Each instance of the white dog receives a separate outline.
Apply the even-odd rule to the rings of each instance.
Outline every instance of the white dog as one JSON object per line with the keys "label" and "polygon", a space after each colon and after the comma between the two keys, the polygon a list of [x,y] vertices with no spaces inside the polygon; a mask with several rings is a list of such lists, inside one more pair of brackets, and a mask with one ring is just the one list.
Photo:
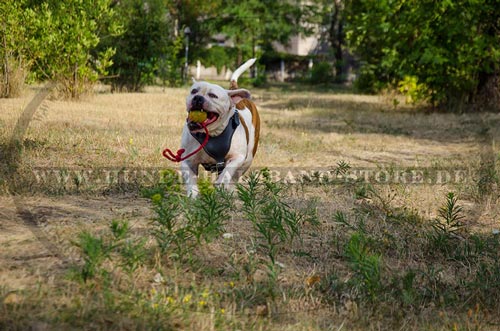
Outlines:
{"label": "white dog", "polygon": [[[181,168],[188,195],[195,198],[198,193],[197,180],[199,164],[203,165],[205,169],[218,173],[216,184],[228,187],[232,182],[236,182],[243,173],[250,167],[257,149],[260,130],[260,119],[255,104],[249,100],[251,96],[249,90],[237,88],[237,80],[241,74],[254,64],[255,59],[251,59],[238,68],[231,76],[230,89],[226,90],[217,85],[202,81],[194,81],[186,101],[187,111],[203,111],[207,113],[207,118],[203,123],[209,131],[208,143],[202,150],[181,163]],[[182,133],[181,146],[187,154],[199,147],[205,137],[205,132],[201,124],[190,121],[189,116]]]}

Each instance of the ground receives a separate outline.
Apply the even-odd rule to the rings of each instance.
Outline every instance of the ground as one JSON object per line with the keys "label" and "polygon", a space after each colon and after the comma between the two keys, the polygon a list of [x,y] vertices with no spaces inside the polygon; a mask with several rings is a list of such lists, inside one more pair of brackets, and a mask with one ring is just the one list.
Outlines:
{"label": "ground", "polygon": [[[500,222],[498,202],[498,172],[500,115],[489,113],[460,114],[430,112],[417,107],[400,105],[396,109],[388,98],[356,94],[345,88],[319,90],[301,86],[282,85],[251,91],[262,117],[261,140],[252,169],[268,168],[272,179],[294,178],[294,183],[283,182],[279,196],[287,207],[302,215],[314,216],[315,222],[302,222],[298,241],[277,244],[277,261],[270,262],[258,230],[250,223],[243,199],[236,199],[231,211],[225,213],[223,231],[204,243],[197,243],[188,259],[159,252],[154,239],[150,234],[158,210],[143,189],[157,185],[160,169],[179,168],[160,156],[164,148],[178,149],[185,116],[185,89],[150,88],[144,93],[97,93],[77,101],[44,100],[23,137],[15,167],[7,159],[8,144],[18,118],[40,88],[30,88],[21,98],[0,100],[0,151],[5,161],[0,200],[0,328],[47,330],[64,328],[107,329],[265,329],[276,330],[371,329],[495,329],[498,325],[499,304],[490,302],[500,296],[500,265],[495,250]],[[87,232],[108,240],[111,221],[127,222],[132,230],[128,242],[145,238],[146,253],[130,274],[124,271],[115,254],[98,265],[99,274],[91,279],[76,279],[88,257],[83,253],[81,234]],[[460,222],[436,231],[436,219],[447,222],[440,211],[446,203],[449,191],[455,194]],[[353,172],[368,171],[377,178],[330,182],[314,172],[345,174],[342,169]],[[416,171],[429,175],[429,181],[395,180],[395,174]],[[378,279],[367,277],[366,266],[371,273],[380,274]]]}

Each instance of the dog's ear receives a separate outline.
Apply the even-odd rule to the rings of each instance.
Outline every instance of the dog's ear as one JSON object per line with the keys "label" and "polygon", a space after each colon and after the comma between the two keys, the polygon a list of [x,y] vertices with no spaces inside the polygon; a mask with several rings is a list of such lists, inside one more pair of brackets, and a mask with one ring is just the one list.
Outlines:
{"label": "dog's ear", "polygon": [[197,81],[193,76],[192,78],[192,82],[193,84],[197,82]]}
{"label": "dog's ear", "polygon": [[228,94],[234,103],[236,104],[243,99],[249,99],[251,98],[251,94],[248,90],[244,89],[236,89],[234,90],[226,90]]}

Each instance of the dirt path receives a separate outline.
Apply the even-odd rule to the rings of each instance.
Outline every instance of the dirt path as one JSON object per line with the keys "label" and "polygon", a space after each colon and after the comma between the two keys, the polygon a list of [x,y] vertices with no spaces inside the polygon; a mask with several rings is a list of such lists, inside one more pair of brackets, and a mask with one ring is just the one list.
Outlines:
{"label": "dirt path", "polygon": [[49,275],[60,272],[64,272],[66,263],[73,258],[70,241],[78,230],[90,227],[102,227],[108,225],[112,219],[131,220],[132,225],[146,221],[151,215],[149,204],[145,199],[129,196],[88,197],[82,196],[42,197],[23,197],[17,208],[12,197],[0,197],[0,285],[5,286],[11,290],[19,290],[35,285],[41,278],[48,279],[54,279]]}

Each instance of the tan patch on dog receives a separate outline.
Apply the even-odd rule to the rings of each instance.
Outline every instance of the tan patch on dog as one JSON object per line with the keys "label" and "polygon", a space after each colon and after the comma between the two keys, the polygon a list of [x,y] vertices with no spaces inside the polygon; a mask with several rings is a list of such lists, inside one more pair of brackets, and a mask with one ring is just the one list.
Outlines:
{"label": "tan patch on dog", "polygon": [[230,85],[229,90],[234,90],[238,89],[238,86],[237,81],[233,80],[231,82],[230,80]]}
{"label": "tan patch on dog", "polygon": [[[252,123],[255,129],[255,135],[253,151],[253,156],[255,156],[257,150],[260,134],[260,118],[256,107],[254,103],[247,99],[243,99],[237,103],[236,106],[237,109],[240,110],[247,108],[249,109],[252,115]],[[248,128],[242,117],[240,117],[242,123],[245,129],[246,134],[247,138],[247,143],[249,137]]]}

